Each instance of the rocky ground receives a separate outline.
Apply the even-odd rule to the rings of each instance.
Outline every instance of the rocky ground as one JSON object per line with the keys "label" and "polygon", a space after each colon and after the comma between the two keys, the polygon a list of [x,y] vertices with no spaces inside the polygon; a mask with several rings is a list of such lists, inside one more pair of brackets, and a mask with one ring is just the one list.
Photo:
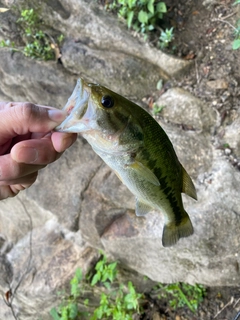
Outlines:
{"label": "rocky ground", "polygon": [[[122,197],[109,192],[111,199],[105,205],[107,209],[103,209],[99,206],[106,200],[107,191],[119,187],[119,181],[112,176],[108,169],[104,168],[97,172],[101,165],[96,156],[92,154],[89,146],[79,139],[78,143],[58,161],[59,167],[46,168],[45,172],[40,176],[37,184],[28,190],[27,196],[40,204],[38,207],[30,203],[28,207],[32,214],[32,218],[36,227],[34,231],[37,245],[43,237],[49,247],[55,249],[55,253],[50,252],[48,257],[45,250],[38,251],[39,245],[36,246],[34,266],[28,276],[30,280],[25,282],[26,286],[22,283],[19,289],[20,302],[27,302],[22,309],[22,318],[29,319],[37,319],[34,315],[28,318],[24,315],[31,313],[34,308],[38,310],[46,309],[46,305],[56,298],[50,283],[48,288],[49,281],[43,281],[43,277],[54,279],[59,278],[58,268],[49,263],[56,260],[56,265],[62,264],[62,284],[69,283],[66,270],[75,270],[75,265],[79,265],[79,257],[83,257],[80,262],[86,264],[86,252],[92,252],[91,260],[96,254],[93,249],[83,247],[80,237],[75,239],[75,231],[79,228],[83,234],[86,230],[86,226],[90,226],[85,235],[91,234],[91,241],[98,247],[99,236],[104,228],[104,224],[100,224],[104,219],[96,219],[97,228],[95,228],[95,220],[88,218],[88,205],[96,209],[94,214],[101,213],[100,217],[105,218],[105,211],[111,212],[112,201],[118,208],[123,201]],[[238,6],[232,6],[233,1],[204,1],[195,1],[185,0],[175,1],[167,0],[168,9],[168,22],[170,26],[174,26],[175,39],[167,51],[192,62],[192,67],[190,73],[180,79],[165,82],[162,89],[154,92],[149,92],[149,96],[144,101],[156,101],[168,89],[172,87],[180,87],[189,91],[206,103],[205,108],[211,108],[218,119],[218,125],[212,128],[211,139],[212,146],[217,149],[222,149],[222,153],[231,166],[232,172],[239,171],[240,153],[240,145],[235,148],[230,140],[226,139],[225,130],[237,118],[238,112],[239,84],[239,51],[233,51],[232,46],[234,26],[239,17]],[[4,99],[9,99],[14,96],[15,100],[23,97],[27,100],[42,102],[62,106],[73,87],[78,74],[85,74],[80,57],[88,56],[90,62],[97,61],[99,65],[88,65],[86,68],[88,76],[100,83],[104,81],[110,82],[105,71],[111,71],[110,75],[116,82],[111,81],[111,85],[114,90],[118,86],[119,70],[126,70],[126,56],[129,58],[129,53],[123,44],[127,43],[127,37],[121,31],[119,43],[115,43],[116,39],[112,38],[111,49],[117,59],[112,59],[112,67],[104,68],[104,59],[99,59],[99,51],[105,58],[106,49],[109,45],[109,34],[104,38],[104,28],[106,21],[101,24],[100,13],[94,15],[93,21],[97,21],[94,30],[92,23],[87,29],[86,24],[90,22],[88,7],[83,4],[77,15],[77,23],[74,24],[74,16],[68,21],[62,11],[62,7],[56,6],[60,13],[46,16],[50,8],[44,13],[43,18],[54,26],[59,28],[59,32],[69,37],[71,41],[67,41],[62,51],[62,64],[44,64],[22,57],[17,53],[7,56],[3,50],[1,54],[1,93]],[[204,300],[195,315],[187,308],[172,310],[167,302],[153,297],[146,298],[145,306],[145,313],[141,316],[140,320],[189,320],[202,319],[233,320],[240,308],[240,287],[237,282],[235,287],[209,287]],[[225,219],[220,221],[218,214],[227,213],[227,206],[223,206],[216,216],[213,224],[214,211],[204,222],[207,226],[211,225],[211,230],[204,229],[204,238],[200,229],[196,242],[190,242],[194,248],[191,252],[195,252],[199,241],[210,240],[208,245],[215,244],[214,236],[218,233],[216,237],[220,242],[217,252],[209,249],[208,256],[210,263],[207,272],[215,275],[214,281],[218,280],[216,274],[222,276],[221,271],[226,271],[226,267],[231,266],[230,270],[239,274],[238,260],[234,258],[235,250],[231,254],[230,260],[229,253],[234,244],[231,234],[236,235],[237,231],[229,231],[229,239],[222,235],[228,227],[215,229],[214,226],[229,224],[229,230],[235,230],[235,223]],[[139,61],[139,55],[148,58],[149,51],[147,47],[134,43],[131,61],[127,66],[132,66],[131,73],[136,76],[128,79],[128,88],[132,91],[132,83],[139,75],[133,72],[138,71]],[[18,210],[11,210],[16,212],[16,219],[12,225],[10,220],[5,220],[9,230],[8,236],[15,243],[22,239],[22,235],[16,235],[15,225],[21,226],[21,233],[27,234],[29,226],[24,214],[20,224]],[[22,268],[18,258],[17,248],[10,252],[11,259],[16,262],[14,281]],[[159,259],[154,266],[152,261],[145,256],[144,264],[145,272],[146,264],[150,262],[151,271],[159,274]],[[64,229],[60,226],[56,228],[56,222],[44,225],[55,213],[59,222],[64,225]],[[159,78],[157,67],[150,69],[146,63],[146,67],[149,77],[155,72]],[[232,197],[236,199],[238,190],[236,178],[236,186],[233,197],[233,190],[229,188]],[[69,248],[68,237],[73,237],[72,252]],[[231,240],[229,247],[224,247],[223,239]],[[103,239],[108,247],[114,241],[108,241],[107,235]],[[65,259],[52,259],[52,255],[58,257],[58,251]],[[71,8],[74,14],[79,1],[71,1],[76,6]],[[3,24],[3,31],[7,33],[7,18]],[[5,209],[3,204],[3,217],[5,217],[5,210],[11,211],[7,203]],[[86,20],[78,18],[81,12],[85,12]],[[75,72],[73,77],[68,71],[63,73],[63,65],[65,69]],[[41,252],[44,252],[44,264],[42,270]],[[51,180],[51,193],[48,188],[50,177],[56,178]],[[198,268],[199,275],[204,275],[203,268]],[[181,273],[181,279],[188,275],[188,271]],[[40,301],[39,292],[44,292],[44,297]],[[44,1],[54,7],[56,2]],[[21,245],[25,246],[25,237],[19,245],[21,250]],[[136,254],[137,258],[141,255],[131,251],[130,257]],[[120,57],[122,58],[123,66],[117,63]],[[209,193],[205,193],[203,199],[208,200]],[[96,69],[101,71],[94,74],[88,74]],[[31,74],[26,75],[25,70],[31,70]],[[20,210],[19,201],[15,200],[18,209]],[[125,215],[131,223],[131,215]],[[204,259],[200,251],[200,263]],[[227,260],[223,269],[221,262]],[[111,34],[115,34],[115,23]],[[65,187],[70,185],[71,180],[72,190]],[[79,224],[79,211],[81,211],[81,220]],[[61,235],[67,233],[67,240]],[[35,304],[29,308],[29,301]],[[24,295],[31,296],[31,299],[26,299]],[[207,188],[206,185],[202,185],[200,189]],[[239,126],[234,129],[239,133]],[[237,250],[239,242],[235,241]],[[226,192],[222,196],[227,203],[225,196]],[[186,128],[185,123],[180,129]],[[152,81],[155,87],[155,77]],[[76,195],[71,191],[76,189]],[[40,208],[40,214],[38,214],[37,208]],[[184,259],[178,259],[178,264]],[[68,209],[69,215],[64,214]],[[206,7],[212,3],[214,4],[208,8]],[[158,115],[159,119],[164,111]],[[69,254],[74,261],[70,261]],[[27,67],[22,67],[25,62]],[[189,127],[185,130],[192,131]],[[141,236],[146,239],[146,234]],[[171,256],[176,256],[178,251]],[[2,290],[7,293],[7,288]],[[102,79],[96,77],[102,75]],[[78,150],[82,150],[80,156]],[[87,164],[91,161],[91,167]],[[219,175],[215,175],[217,181]],[[45,242],[41,246],[46,247]],[[8,318],[2,316],[2,320]],[[141,47],[145,50],[140,52]],[[14,93],[10,92],[13,87]],[[186,132],[181,130],[182,135]],[[233,208],[230,206],[229,213]],[[214,261],[211,260],[214,254]],[[49,234],[49,239],[45,234]],[[132,237],[132,242],[136,238]],[[204,151],[208,150],[205,146]],[[74,55],[75,51],[79,53]],[[209,206],[212,209],[211,202]],[[52,272],[56,273],[55,277]],[[66,252],[65,256],[62,252]],[[75,244],[79,245],[80,249]]]}
{"label": "rocky ground", "polygon": [[[237,170],[239,170],[240,159],[237,151],[232,149],[228,142],[221,140],[224,132],[225,125],[230,124],[234,121],[239,110],[239,101],[240,89],[239,85],[240,77],[240,57],[239,50],[234,51],[232,48],[232,42],[234,39],[234,30],[233,28],[240,17],[238,6],[232,6],[233,1],[226,0],[220,1],[215,1],[213,6],[207,7],[202,5],[202,1],[190,1],[180,0],[176,6],[176,1],[167,1],[170,8],[169,17],[170,22],[174,27],[175,38],[173,44],[176,48],[175,54],[186,59],[192,59],[194,66],[188,76],[182,79],[177,84],[191,92],[212,107],[217,113],[219,117],[219,126],[213,134],[213,143],[216,148],[223,148],[227,158]],[[223,320],[233,320],[240,308],[240,287],[238,283],[236,287],[215,287],[207,288],[207,296],[195,315],[185,308],[174,311],[163,305],[159,301],[155,301],[154,307],[158,314],[153,319],[169,319],[180,320],[189,319],[193,320],[197,319],[208,320],[212,319]],[[175,85],[172,81],[164,85],[167,87]]]}
{"label": "rocky ground", "polygon": [[[240,154],[229,145],[228,141],[224,141],[222,138],[224,134],[225,126],[230,124],[234,121],[239,110],[239,103],[240,89],[239,85],[240,77],[240,59],[239,50],[232,50],[232,44],[234,37],[234,28],[240,16],[240,11],[238,6],[233,6],[233,1],[228,0],[218,1],[197,1],[183,0],[177,1],[170,0],[166,2],[169,8],[168,17],[168,24],[174,27],[174,40],[167,50],[168,52],[188,60],[192,60],[194,65],[189,74],[181,80],[176,82],[172,80],[164,84],[162,90],[155,94],[159,96],[170,87],[178,86],[188,90],[205,102],[218,114],[219,123],[217,128],[214,129],[212,142],[215,147],[223,149],[227,158],[238,171],[240,168]],[[207,288],[206,296],[203,303],[199,307],[195,315],[185,307],[174,311],[169,308],[168,304],[157,299],[149,302],[146,311],[140,320],[145,320],[149,319],[160,320],[170,319],[175,320],[209,320],[213,319],[222,320],[233,320],[240,308],[240,286],[236,284],[236,287],[212,287]],[[152,97],[156,100],[157,96]]]}

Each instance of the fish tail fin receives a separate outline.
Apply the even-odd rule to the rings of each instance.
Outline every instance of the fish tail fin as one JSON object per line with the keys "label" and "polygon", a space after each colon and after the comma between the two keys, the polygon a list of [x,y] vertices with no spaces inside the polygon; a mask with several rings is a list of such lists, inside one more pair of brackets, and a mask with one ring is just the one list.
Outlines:
{"label": "fish tail fin", "polygon": [[193,234],[194,230],[190,219],[186,211],[184,211],[185,213],[182,219],[180,224],[175,221],[169,223],[164,226],[162,239],[162,243],[164,247],[168,247],[174,245],[179,239],[183,237],[187,237]]}

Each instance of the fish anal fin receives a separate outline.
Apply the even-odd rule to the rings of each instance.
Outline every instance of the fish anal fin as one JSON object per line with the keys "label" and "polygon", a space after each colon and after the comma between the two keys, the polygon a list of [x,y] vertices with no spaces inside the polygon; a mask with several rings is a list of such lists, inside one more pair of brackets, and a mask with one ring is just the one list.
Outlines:
{"label": "fish anal fin", "polygon": [[182,185],[182,192],[186,194],[196,200],[197,200],[197,196],[195,187],[192,181],[192,180],[184,168],[182,167]]}
{"label": "fish anal fin", "polygon": [[188,214],[185,211],[185,215],[184,217],[179,225],[175,222],[171,222],[171,223],[165,225],[163,230],[162,243],[164,247],[169,247],[174,245],[180,238],[187,237],[193,234],[194,230]]}
{"label": "fish anal fin", "polygon": [[134,163],[130,164],[129,167],[133,169],[138,171],[139,175],[141,175],[144,179],[157,186],[160,186],[160,183],[158,179],[154,173],[148,168],[145,165],[138,161],[134,161]]}
{"label": "fish anal fin", "polygon": [[141,201],[136,198],[136,215],[139,216],[143,216],[147,214],[149,212],[153,210],[153,208],[149,205]]}

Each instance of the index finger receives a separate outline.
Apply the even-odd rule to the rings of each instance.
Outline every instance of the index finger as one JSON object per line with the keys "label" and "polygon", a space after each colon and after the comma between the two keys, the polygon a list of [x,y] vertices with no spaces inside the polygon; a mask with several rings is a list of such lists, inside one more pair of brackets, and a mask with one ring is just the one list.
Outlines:
{"label": "index finger", "polygon": [[49,132],[65,119],[67,113],[57,109],[43,107],[29,103],[11,103],[5,104],[1,103],[0,116],[0,145],[6,143],[8,140],[17,136],[26,134],[30,132]]}
{"label": "index finger", "polygon": [[[4,109],[11,108],[9,107],[17,106],[23,103],[24,102],[14,102],[4,101],[0,101],[0,111]],[[49,109],[55,109],[55,108],[51,106],[47,106],[39,104],[34,104],[38,107]],[[24,103],[26,103],[25,101]]]}

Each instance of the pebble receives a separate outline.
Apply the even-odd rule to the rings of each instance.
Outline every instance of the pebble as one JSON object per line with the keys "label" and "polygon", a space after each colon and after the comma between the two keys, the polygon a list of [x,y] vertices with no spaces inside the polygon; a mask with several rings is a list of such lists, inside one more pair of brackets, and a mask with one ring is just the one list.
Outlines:
{"label": "pebble", "polygon": [[224,152],[225,152],[226,155],[230,155],[232,151],[231,150],[230,148],[225,148]]}

